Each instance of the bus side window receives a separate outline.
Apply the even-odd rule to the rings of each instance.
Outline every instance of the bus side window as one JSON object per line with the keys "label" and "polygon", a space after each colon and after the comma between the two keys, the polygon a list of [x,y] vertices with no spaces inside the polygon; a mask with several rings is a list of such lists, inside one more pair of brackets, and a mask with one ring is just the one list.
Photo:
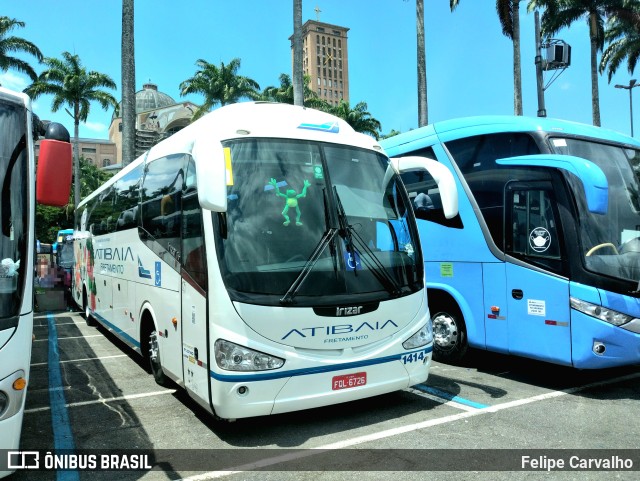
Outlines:
{"label": "bus side window", "polygon": [[545,189],[530,188],[522,189],[515,187],[507,190],[507,201],[509,212],[507,217],[509,228],[505,233],[506,237],[505,241],[506,251],[516,257],[525,258],[532,263],[538,264],[557,272],[562,271],[561,240],[554,207],[555,203],[552,191]]}
{"label": "bus side window", "polygon": [[535,154],[539,154],[540,150],[531,134],[517,132],[513,133],[505,132],[466,137],[446,142],[446,147],[463,175],[481,211],[490,233],[497,247],[503,251],[504,213],[504,188],[508,181],[514,178],[518,178],[519,172],[514,168],[497,165],[495,159]]}
{"label": "bus side window", "polygon": [[115,198],[114,210],[117,217],[116,224],[116,230],[119,231],[138,227],[137,208],[140,198],[140,187],[143,170],[143,165],[141,164],[122,178],[117,181],[114,186]]}
{"label": "bus side window", "polygon": [[182,225],[182,238],[183,268],[205,291],[207,288],[206,252],[203,235],[202,216],[202,211],[198,201],[197,192],[183,198]]}
{"label": "bus side window", "polygon": [[142,235],[151,241],[151,249],[156,250],[159,246],[176,258],[180,259],[180,232],[182,191],[184,174],[184,154],[175,154],[151,161],[147,166],[141,190],[142,194],[140,215],[143,230]]}

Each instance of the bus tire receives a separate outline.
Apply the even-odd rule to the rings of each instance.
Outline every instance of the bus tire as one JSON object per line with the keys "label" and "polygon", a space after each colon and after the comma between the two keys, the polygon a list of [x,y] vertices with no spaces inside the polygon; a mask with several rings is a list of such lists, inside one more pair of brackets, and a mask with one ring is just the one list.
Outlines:
{"label": "bus tire", "polygon": [[436,314],[431,317],[433,325],[434,337],[434,342],[433,357],[435,361],[453,364],[459,363],[464,357],[468,349],[466,326],[462,315],[457,306],[453,307],[449,306],[444,308],[436,310]]}
{"label": "bus tire", "polygon": [[143,351],[143,355],[147,361],[148,370],[153,376],[157,384],[161,386],[167,386],[168,380],[162,369],[161,356],[157,332],[152,321],[148,320],[145,323],[146,328],[145,329],[144,341],[145,351]]}
{"label": "bus tire", "polygon": [[85,320],[87,325],[89,326],[93,326],[97,325],[95,320],[91,314],[88,302],[88,299],[87,294],[85,289],[83,289],[83,301],[82,305],[84,313]]}

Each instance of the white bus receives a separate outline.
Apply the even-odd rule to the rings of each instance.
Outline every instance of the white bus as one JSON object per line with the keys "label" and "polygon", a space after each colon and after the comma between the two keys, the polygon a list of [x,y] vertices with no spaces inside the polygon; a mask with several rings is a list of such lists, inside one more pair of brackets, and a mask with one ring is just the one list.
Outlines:
{"label": "white bus", "polygon": [[[144,357],[159,384],[171,378],[208,411],[224,420],[287,412],[354,400],[405,388],[426,381],[431,360],[432,330],[425,294],[424,270],[415,219],[397,170],[373,138],[355,132],[346,122],[325,113],[284,104],[242,103],[220,108],[154,146],[84,200],[79,207],[79,224],[75,242],[76,264],[73,295],[89,322],[96,320]],[[430,170],[432,164],[409,158],[406,163]],[[441,177],[444,191],[454,186],[451,174]],[[458,209],[452,200],[448,210]]]}
{"label": "white bus", "polygon": [[[30,367],[33,320],[33,283],[35,250],[34,233],[35,201],[48,205],[61,206],[68,202],[71,177],[71,148],[68,131],[58,124],[50,124],[47,130],[47,139],[41,141],[38,165],[38,180],[36,184],[34,145],[41,131],[41,123],[32,115],[30,99],[26,95],[0,87],[0,311],[0,450],[18,450]],[[9,475],[9,471],[0,469],[0,478]],[[0,466],[7,466],[3,461]]]}

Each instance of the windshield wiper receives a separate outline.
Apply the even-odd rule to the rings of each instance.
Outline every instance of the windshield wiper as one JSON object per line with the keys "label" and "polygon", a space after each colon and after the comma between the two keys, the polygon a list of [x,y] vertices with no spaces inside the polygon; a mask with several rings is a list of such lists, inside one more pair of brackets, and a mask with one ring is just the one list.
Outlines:
{"label": "windshield wiper", "polygon": [[339,232],[341,236],[345,241],[347,251],[353,260],[354,264],[354,272],[357,276],[357,263],[356,250],[353,241],[354,237],[357,240],[366,256],[359,254],[360,259],[365,261],[373,274],[390,294],[395,297],[399,296],[402,290],[400,284],[391,276],[372,250],[353,228],[349,223],[336,187],[334,185],[334,192],[337,206],[339,223],[340,227]]}
{"label": "windshield wiper", "polygon": [[[358,276],[357,269],[357,259],[363,260],[367,266],[385,289],[394,297],[400,296],[402,289],[399,283],[391,276],[372,250],[353,228],[349,223],[336,187],[334,185],[334,192],[337,209],[339,228],[330,227],[329,209],[326,196],[326,192],[323,188],[324,198],[325,220],[327,229],[300,273],[280,300],[280,304],[285,305],[291,304],[301,285],[306,279],[328,245],[329,244],[336,276],[338,271],[336,249],[333,241],[337,233],[344,239],[347,251],[354,263],[354,275]],[[361,249],[356,249],[354,239],[359,243]],[[362,255],[360,251],[367,255]]]}
{"label": "windshield wiper", "polygon": [[326,190],[323,189],[324,206],[325,216],[326,230],[323,236],[315,248],[312,254],[305,264],[300,273],[291,285],[285,294],[280,300],[280,303],[284,305],[291,304],[301,285],[305,280],[317,262],[327,245],[330,245],[330,251],[333,259],[334,269],[337,276],[337,267],[336,252],[333,240],[339,230],[331,227],[330,228],[329,210],[326,195]]}
{"label": "windshield wiper", "polygon": [[337,209],[339,226],[339,234],[345,241],[347,251],[354,263],[354,273],[357,277],[357,263],[354,245],[353,246],[352,231],[352,227],[348,224],[348,220],[339,195],[336,186],[333,186]]}

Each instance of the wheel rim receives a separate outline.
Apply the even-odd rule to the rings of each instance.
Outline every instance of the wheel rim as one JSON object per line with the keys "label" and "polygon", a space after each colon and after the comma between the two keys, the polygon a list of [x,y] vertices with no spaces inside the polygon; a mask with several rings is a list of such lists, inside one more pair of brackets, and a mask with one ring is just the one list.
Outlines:
{"label": "wheel rim", "polygon": [[149,336],[149,357],[152,365],[157,365],[159,357],[159,350],[157,336],[157,331],[152,331]]}
{"label": "wheel rim", "polygon": [[456,346],[458,337],[458,327],[454,318],[446,313],[440,313],[433,317],[433,321],[434,341],[437,347],[443,350],[451,350]]}
{"label": "wheel rim", "polygon": [[85,319],[88,319],[90,315],[90,311],[87,299],[86,293],[83,293],[83,301],[85,313]]}

